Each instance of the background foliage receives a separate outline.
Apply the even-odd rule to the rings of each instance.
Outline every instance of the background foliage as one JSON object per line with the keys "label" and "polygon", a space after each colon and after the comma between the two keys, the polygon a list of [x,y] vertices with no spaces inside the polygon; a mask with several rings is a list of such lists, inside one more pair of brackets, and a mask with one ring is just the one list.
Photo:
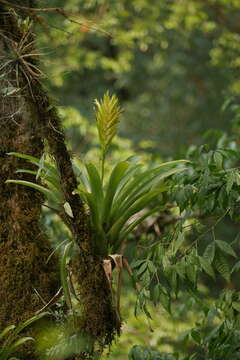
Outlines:
{"label": "background foliage", "polygon": [[[124,1],[90,1],[72,0],[67,3],[54,0],[52,5],[63,6],[82,26],[52,14],[47,19],[50,25],[45,32],[41,31],[41,45],[49,52],[49,59],[45,64],[46,70],[51,76],[51,84],[54,95],[60,99],[61,105],[74,106],[85,117],[92,118],[92,102],[94,98],[100,98],[107,89],[117,94],[125,111],[121,127],[121,134],[131,139],[138,148],[143,144],[148,149],[168,156],[173,154],[182,146],[201,142],[203,132],[210,127],[226,130],[229,126],[229,111],[222,113],[220,109],[226,96],[239,95],[240,89],[238,74],[240,64],[239,25],[239,1],[211,0],[178,0],[152,2],[148,0]],[[51,48],[47,50],[46,46],[49,42],[49,35],[51,39]],[[146,144],[145,140],[155,141],[155,145]]]}

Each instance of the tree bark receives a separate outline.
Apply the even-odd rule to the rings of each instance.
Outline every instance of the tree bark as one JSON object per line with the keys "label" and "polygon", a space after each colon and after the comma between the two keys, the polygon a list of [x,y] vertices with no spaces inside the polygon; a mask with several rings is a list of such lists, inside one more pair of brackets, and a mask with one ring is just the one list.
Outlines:
{"label": "tree bark", "polygon": [[[17,324],[31,317],[44,305],[42,299],[48,302],[56,292],[58,284],[56,266],[56,261],[52,260],[50,264],[45,263],[52,250],[39,222],[43,200],[42,196],[37,192],[21,185],[5,184],[6,179],[21,179],[21,175],[16,174],[16,169],[30,167],[24,160],[7,155],[12,151],[31,155],[40,158],[43,152],[43,138],[39,129],[41,120],[34,104],[29,86],[29,80],[21,70],[21,53],[34,39],[30,30],[23,26],[23,15],[19,16],[15,10],[0,4],[0,63],[1,73],[0,84],[1,88],[0,101],[0,211],[0,331],[10,324]],[[30,347],[24,355],[24,359],[36,359]],[[36,181],[32,175],[28,175],[27,180]],[[30,52],[33,48],[33,44],[27,48]],[[24,4],[29,5],[28,0]],[[22,42],[23,49],[20,48]]]}

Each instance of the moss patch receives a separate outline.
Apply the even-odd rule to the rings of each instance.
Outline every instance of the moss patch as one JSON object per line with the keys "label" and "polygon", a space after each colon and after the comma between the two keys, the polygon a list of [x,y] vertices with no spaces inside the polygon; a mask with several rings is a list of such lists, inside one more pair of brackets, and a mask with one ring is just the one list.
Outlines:
{"label": "moss patch", "polygon": [[[40,158],[43,152],[43,141],[39,127],[39,120],[29,87],[28,79],[21,73],[16,73],[19,59],[12,59],[5,68],[5,75],[1,79],[1,89],[14,89],[13,93],[8,90],[0,95],[0,108],[1,112],[0,133],[0,194],[1,198],[0,205],[0,300],[0,330],[10,324],[17,324],[33,316],[43,305],[42,301],[37,293],[47,302],[49,301],[56,291],[58,286],[56,263],[54,259],[51,264],[46,265],[46,261],[51,251],[49,244],[39,224],[39,220],[43,199],[41,195],[35,191],[19,185],[5,184],[6,179],[21,179],[23,175],[16,174],[16,170],[20,168],[26,168],[26,162],[21,159],[11,157],[6,154],[12,151],[33,155]],[[18,21],[18,17],[14,11],[8,9],[0,4],[0,43],[1,53],[6,57],[2,61],[11,59],[13,44],[19,43],[25,34]],[[29,346],[27,352],[22,356],[25,360],[36,359],[32,350]],[[29,175],[23,177],[31,182],[35,180],[33,176]],[[32,41],[32,35],[30,34],[27,41]]]}

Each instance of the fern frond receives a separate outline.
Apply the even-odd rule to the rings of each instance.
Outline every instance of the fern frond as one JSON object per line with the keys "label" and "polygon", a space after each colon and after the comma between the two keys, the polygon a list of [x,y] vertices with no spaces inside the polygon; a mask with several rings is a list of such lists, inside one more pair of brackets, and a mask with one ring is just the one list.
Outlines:
{"label": "fern frond", "polygon": [[110,96],[108,92],[104,94],[103,99],[99,101],[96,98],[95,103],[95,110],[97,126],[99,137],[100,143],[103,151],[105,154],[107,150],[117,132],[117,127],[122,110],[119,105],[118,98],[114,95]]}

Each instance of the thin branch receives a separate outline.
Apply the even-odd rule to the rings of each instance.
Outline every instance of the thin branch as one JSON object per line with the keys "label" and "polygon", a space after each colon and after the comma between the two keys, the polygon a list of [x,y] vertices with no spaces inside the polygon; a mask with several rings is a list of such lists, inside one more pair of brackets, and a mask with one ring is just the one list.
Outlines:
{"label": "thin branch", "polygon": [[2,3],[8,6],[13,7],[30,12],[56,12],[66,18],[69,22],[82,26],[86,26],[90,29],[96,31],[98,31],[106,35],[111,37],[112,35],[108,32],[102,29],[91,25],[91,26],[85,22],[78,21],[71,18],[68,15],[62,8],[55,7],[51,8],[32,8],[16,4],[12,4],[12,3],[6,0],[0,0],[0,3]]}
{"label": "thin branch", "polygon": [[38,12],[47,12],[56,11],[61,13],[63,10],[59,8],[53,7],[55,8],[32,8],[24,6],[18,5],[19,4],[14,4],[6,0],[0,0],[0,4],[1,3],[8,5],[8,6],[24,10]]}

